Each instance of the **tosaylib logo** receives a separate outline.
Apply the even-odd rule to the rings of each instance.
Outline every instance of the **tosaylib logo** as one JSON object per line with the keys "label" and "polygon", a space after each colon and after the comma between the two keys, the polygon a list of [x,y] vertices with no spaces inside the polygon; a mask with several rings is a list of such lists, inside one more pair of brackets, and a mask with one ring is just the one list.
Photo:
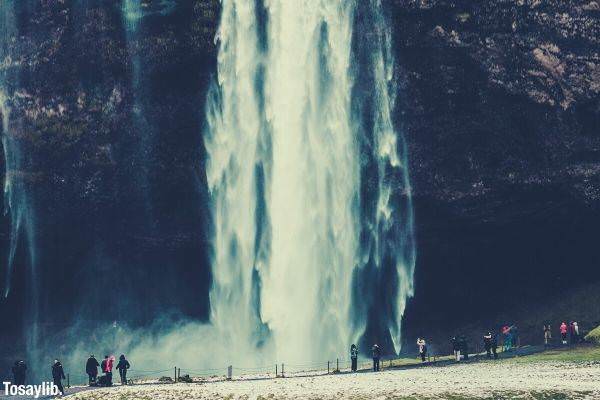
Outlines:
{"label": "tosaylib logo", "polygon": [[44,382],[40,385],[14,385],[9,382],[3,382],[4,390],[4,394],[7,396],[29,396],[36,399],[42,396],[58,395],[60,393],[58,387],[54,383],[50,382]]}

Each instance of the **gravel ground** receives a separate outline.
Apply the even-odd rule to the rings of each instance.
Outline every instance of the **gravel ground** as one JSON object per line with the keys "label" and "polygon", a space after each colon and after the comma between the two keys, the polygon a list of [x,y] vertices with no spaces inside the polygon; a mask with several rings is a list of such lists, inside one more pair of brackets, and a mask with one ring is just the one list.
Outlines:
{"label": "gravel ground", "polygon": [[497,362],[489,361],[440,367],[427,367],[403,370],[389,370],[377,373],[344,374],[308,377],[296,377],[273,379],[252,379],[223,382],[214,382],[183,384],[149,384],[88,391],[68,396],[73,399],[135,400],[234,399],[388,399],[503,399],[513,398],[544,399],[600,399],[600,363],[556,363],[552,362],[522,363],[508,360]]}

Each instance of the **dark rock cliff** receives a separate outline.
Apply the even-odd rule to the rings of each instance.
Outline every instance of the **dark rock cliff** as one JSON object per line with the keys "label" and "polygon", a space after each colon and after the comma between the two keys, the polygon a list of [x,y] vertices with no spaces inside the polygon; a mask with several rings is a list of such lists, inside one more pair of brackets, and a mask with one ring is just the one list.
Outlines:
{"label": "dark rock cliff", "polygon": [[[416,295],[408,312],[406,325],[410,335],[430,333],[443,325],[447,337],[465,324],[480,321],[491,328],[500,323],[512,323],[510,311],[529,303],[532,309],[564,302],[570,291],[586,282],[599,281],[597,240],[600,218],[600,9],[596,1],[540,1],[536,0],[490,1],[415,1],[391,0],[397,50],[401,103],[398,120],[404,127],[410,151],[412,180],[416,209],[419,248]],[[549,313],[539,313],[535,323],[542,324]],[[600,307],[599,298],[589,299]],[[504,317],[494,318],[502,310]],[[566,320],[574,315],[560,315]]]}

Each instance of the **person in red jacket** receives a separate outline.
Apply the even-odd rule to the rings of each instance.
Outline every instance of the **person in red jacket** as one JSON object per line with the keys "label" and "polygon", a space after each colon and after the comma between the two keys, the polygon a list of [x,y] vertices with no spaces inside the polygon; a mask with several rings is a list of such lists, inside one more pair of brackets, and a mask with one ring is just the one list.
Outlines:
{"label": "person in red jacket", "polygon": [[567,325],[565,322],[561,322],[563,323],[560,326],[560,331],[562,339],[562,344],[565,345],[567,344],[567,332],[568,330]]}

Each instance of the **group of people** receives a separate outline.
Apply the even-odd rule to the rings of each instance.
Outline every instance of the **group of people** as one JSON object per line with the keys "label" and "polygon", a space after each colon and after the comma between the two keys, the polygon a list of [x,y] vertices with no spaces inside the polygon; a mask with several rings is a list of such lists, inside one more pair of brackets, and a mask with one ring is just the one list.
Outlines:
{"label": "group of people", "polygon": [[[569,338],[571,344],[576,344],[582,342],[582,337],[580,334],[579,326],[577,322],[573,321],[568,324],[563,321],[559,328],[561,335],[561,343],[567,346]],[[551,329],[549,324],[544,326],[544,340],[545,346],[549,344],[552,338]]]}
{"label": "group of people", "polygon": [[[373,371],[375,372],[380,371],[381,350],[378,344],[374,344],[371,350],[372,354],[373,366]],[[350,349],[351,365],[351,371],[356,373],[357,369],[358,351],[358,347],[354,344],[352,344]],[[417,344],[419,347],[419,351],[422,362],[426,361],[427,347],[425,340],[421,338],[417,339]]]}
{"label": "group of people", "polygon": [[[371,350],[372,351],[373,367],[374,372],[380,371],[380,362],[381,352],[378,344],[374,344]],[[356,344],[352,344],[350,349],[351,367],[351,372],[356,372],[357,370],[358,352],[358,348]]]}
{"label": "group of people", "polygon": [[[118,364],[114,366],[115,357],[106,355],[100,364],[92,353],[86,363],[86,373],[89,379],[89,386],[112,386],[112,372],[114,367],[119,371],[120,380],[122,385],[127,385],[127,374],[130,364],[123,354],[119,357]],[[563,346],[567,344],[569,335],[572,344],[581,343],[581,337],[578,324],[575,320],[569,324],[562,322],[559,329]],[[454,336],[451,340],[455,361],[468,360],[469,356],[467,339],[463,336]],[[503,351],[509,351],[518,344],[518,335],[517,327],[505,325],[500,330],[503,337]],[[498,338],[490,331],[483,336],[483,342],[487,358],[498,359]],[[14,385],[25,385],[27,366],[24,360],[17,360],[12,368]],[[62,394],[64,394],[64,388],[61,381],[65,379],[64,368],[57,358],[52,365],[52,375],[54,383]],[[372,346],[373,371],[380,371],[381,350],[377,343]],[[424,338],[419,337],[416,343],[421,361],[425,363],[427,356],[427,345]],[[352,372],[357,372],[358,347],[353,343],[350,350]],[[543,327],[545,345],[549,345],[552,339],[552,332],[550,324]],[[98,370],[99,366],[103,374],[98,378]]]}
{"label": "group of people", "polygon": [[[12,368],[13,380],[13,385],[17,386],[21,386],[26,384],[26,378],[27,366],[24,360],[16,360]],[[62,382],[62,380],[66,379],[63,368],[61,362],[57,359],[55,359],[52,365],[51,370],[54,385],[57,387],[61,394],[64,394],[64,388]]]}
{"label": "group of people", "polygon": [[[115,357],[106,355],[103,361],[99,364],[92,353],[86,363],[86,372],[89,378],[89,386],[112,386],[112,373]],[[62,381],[66,379],[62,363],[56,358],[52,365],[51,371],[54,385],[56,385],[60,393],[64,395],[64,388]],[[17,386],[25,385],[27,366],[24,360],[17,360],[12,368],[13,380],[13,384]],[[130,363],[122,354],[116,367],[119,372],[121,384],[127,385],[127,371],[130,367]],[[104,375],[98,378],[98,367],[100,367]]]}
{"label": "group of people", "polygon": [[[88,376],[90,386],[112,386],[112,373],[115,360],[115,357],[106,355],[100,364],[92,353],[86,363],[86,373]],[[121,384],[123,385],[127,385],[127,371],[130,367],[130,364],[123,354],[119,358],[119,362],[117,363],[116,368],[119,372]],[[98,378],[98,367],[100,367],[104,375],[103,375]]]}

